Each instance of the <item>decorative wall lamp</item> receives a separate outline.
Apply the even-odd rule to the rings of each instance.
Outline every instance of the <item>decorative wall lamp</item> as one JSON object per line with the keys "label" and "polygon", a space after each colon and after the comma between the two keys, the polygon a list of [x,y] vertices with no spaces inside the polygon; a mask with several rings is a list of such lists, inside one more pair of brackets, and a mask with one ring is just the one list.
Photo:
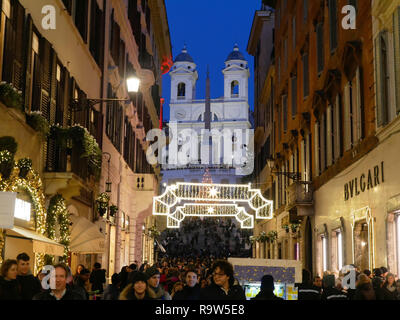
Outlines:
{"label": "decorative wall lamp", "polygon": [[108,193],[111,193],[112,191],[112,183],[110,179],[110,166],[111,154],[107,152],[103,152],[103,155],[108,155],[109,159],[108,157],[108,177],[106,183],[106,191],[104,192]]}

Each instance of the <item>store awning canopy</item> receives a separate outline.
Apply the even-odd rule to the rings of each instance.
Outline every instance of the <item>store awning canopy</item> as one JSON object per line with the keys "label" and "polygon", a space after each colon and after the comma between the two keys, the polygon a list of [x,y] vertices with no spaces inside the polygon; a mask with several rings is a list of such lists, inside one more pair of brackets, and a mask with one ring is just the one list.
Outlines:
{"label": "store awning canopy", "polygon": [[12,228],[7,230],[7,236],[15,236],[24,238],[32,241],[33,247],[33,252],[46,254],[58,256],[64,256],[64,246],[34,231],[19,227],[15,226]]}
{"label": "store awning canopy", "polygon": [[71,239],[70,248],[71,252],[81,254],[100,254],[104,252],[104,246],[105,248],[104,239],[104,235],[99,231],[99,227],[87,219],[83,217],[71,216],[70,218],[72,222]]}

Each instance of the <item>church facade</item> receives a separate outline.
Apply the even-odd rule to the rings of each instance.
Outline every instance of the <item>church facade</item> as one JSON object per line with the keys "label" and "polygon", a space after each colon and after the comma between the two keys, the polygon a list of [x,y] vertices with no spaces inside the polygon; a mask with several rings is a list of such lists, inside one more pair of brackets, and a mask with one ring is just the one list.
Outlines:
{"label": "church facade", "polygon": [[[236,44],[234,48],[225,61],[225,66],[222,72],[224,76],[224,96],[213,99],[206,93],[206,99],[196,99],[196,85],[198,78],[197,65],[184,47],[182,51],[175,59],[170,72],[171,80],[171,85],[168,160],[163,166],[163,186],[181,182],[202,182],[204,173],[207,168],[212,177],[212,182],[226,184],[239,183],[244,173],[240,166],[248,166],[252,171],[252,158],[245,161],[239,166],[233,159],[234,155],[240,154],[242,158],[248,156],[250,147],[253,141],[252,130],[248,99],[248,81],[250,74],[247,62]],[[209,128],[213,136],[212,141],[205,137],[205,130],[207,126],[207,112],[209,113]],[[228,145],[222,134],[224,131],[232,134]],[[227,161],[226,149],[232,150],[231,159]],[[179,153],[188,158],[186,162],[179,161]],[[177,136],[175,150],[172,142]],[[194,136],[188,137],[188,132],[195,133]],[[185,149],[185,143],[191,147]],[[205,150],[205,146],[209,148],[209,152]],[[209,105],[209,111],[207,111],[207,104]],[[238,130],[242,133],[241,137]]]}

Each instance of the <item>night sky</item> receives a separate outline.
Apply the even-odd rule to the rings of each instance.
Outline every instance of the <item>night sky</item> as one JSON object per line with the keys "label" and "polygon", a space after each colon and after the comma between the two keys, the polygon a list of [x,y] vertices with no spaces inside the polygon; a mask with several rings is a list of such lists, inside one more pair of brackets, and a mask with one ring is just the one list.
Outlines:
{"label": "night sky", "polygon": [[[261,0],[188,0],[166,0],[166,5],[171,38],[173,59],[179,54],[186,42],[188,52],[195,61],[199,75],[196,87],[196,99],[204,99],[207,65],[208,63],[210,69],[211,89],[211,98],[223,97],[224,93],[222,68],[224,68],[224,62],[236,42],[248,62],[251,76],[249,80],[249,105],[253,111],[254,91],[254,58],[248,54],[246,50],[255,11],[261,9]],[[163,78],[163,95],[165,99],[164,112],[164,121],[169,119],[170,77],[167,73]]]}

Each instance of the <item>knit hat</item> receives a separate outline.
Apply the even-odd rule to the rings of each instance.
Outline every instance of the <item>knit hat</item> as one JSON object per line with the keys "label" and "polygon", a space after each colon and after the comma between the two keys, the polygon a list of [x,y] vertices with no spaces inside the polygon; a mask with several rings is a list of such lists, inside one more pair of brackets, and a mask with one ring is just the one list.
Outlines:
{"label": "knit hat", "polygon": [[274,290],[274,280],[272,276],[270,275],[264,275],[261,280],[261,289],[262,291],[267,290]]}
{"label": "knit hat", "polygon": [[141,272],[132,272],[132,277],[130,277],[130,281],[129,282],[133,285],[137,282],[141,281],[147,283],[148,278],[147,275]]}
{"label": "knit hat", "polygon": [[153,266],[153,267],[148,268],[145,272],[145,273],[149,279],[150,278],[152,277],[152,276],[160,274],[159,270],[157,268]]}

